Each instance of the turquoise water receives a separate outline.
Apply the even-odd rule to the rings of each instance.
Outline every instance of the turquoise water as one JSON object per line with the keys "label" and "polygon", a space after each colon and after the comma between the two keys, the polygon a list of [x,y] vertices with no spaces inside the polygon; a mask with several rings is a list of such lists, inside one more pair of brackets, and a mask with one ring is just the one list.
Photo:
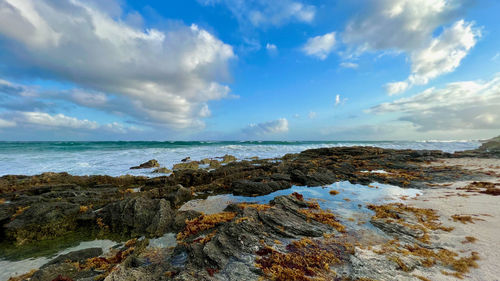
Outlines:
{"label": "turquoise water", "polygon": [[269,158],[280,157],[287,153],[297,153],[307,149],[325,147],[354,146],[375,146],[384,148],[403,149],[436,149],[451,152],[462,150],[475,149],[481,144],[477,141],[449,141],[445,142],[431,141],[420,142],[414,141],[320,141],[283,142],[279,141],[246,141],[204,142],[200,141],[186,142],[167,142],[0,142],[0,175],[15,174],[31,175],[46,172],[68,172],[75,175],[89,175],[102,174],[116,176],[127,174],[151,176],[151,170],[129,170],[130,167],[154,158],[158,160],[163,166],[171,168],[173,164],[188,156],[194,160],[231,154],[241,159],[257,156],[263,158]]}

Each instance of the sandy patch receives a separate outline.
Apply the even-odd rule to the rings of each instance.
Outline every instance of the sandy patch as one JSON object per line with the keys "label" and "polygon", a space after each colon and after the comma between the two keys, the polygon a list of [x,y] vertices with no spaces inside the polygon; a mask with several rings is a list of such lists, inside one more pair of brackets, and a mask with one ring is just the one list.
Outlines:
{"label": "sandy patch", "polygon": [[[473,251],[478,252],[481,258],[478,262],[480,268],[474,269],[466,275],[465,280],[500,280],[500,229],[500,197],[461,190],[456,190],[472,183],[468,181],[457,181],[434,187],[423,191],[423,195],[407,201],[407,204],[415,207],[435,209],[441,217],[441,221],[447,226],[453,226],[456,230],[439,236],[439,241],[444,245],[451,246],[459,252],[469,253]],[[465,158],[463,159],[444,159],[430,164],[434,166],[443,165],[452,166],[459,165],[464,169],[485,172],[490,172],[490,176],[485,177],[482,181],[496,183],[500,183],[500,159],[483,159]],[[464,223],[451,219],[455,215],[462,215],[471,216],[473,223]],[[450,279],[442,275],[434,274],[426,277],[432,280],[445,280]],[[478,239],[473,243],[464,243],[466,235]]]}
{"label": "sandy patch", "polygon": [[500,159],[484,158],[449,158],[445,159],[440,159],[429,164],[423,166],[457,166],[465,170],[482,172],[485,173],[491,173],[491,176],[498,177],[500,176]]}

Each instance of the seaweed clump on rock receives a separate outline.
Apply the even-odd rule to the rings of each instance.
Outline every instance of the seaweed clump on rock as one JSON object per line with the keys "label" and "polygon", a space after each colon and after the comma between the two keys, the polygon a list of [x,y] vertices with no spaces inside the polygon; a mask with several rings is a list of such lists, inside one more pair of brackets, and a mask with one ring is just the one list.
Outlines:
{"label": "seaweed clump on rock", "polygon": [[[281,245],[281,240],[292,245],[288,247],[288,251],[300,250],[304,253],[309,252],[309,259],[322,257],[313,257],[313,253],[323,253],[323,258],[327,257],[328,249],[321,249],[325,245],[319,244],[299,248],[305,241],[293,243],[294,239],[306,239],[314,237],[322,237],[326,233],[339,233],[336,228],[327,223],[323,223],[318,220],[312,219],[302,212],[302,210],[309,210],[309,203],[292,195],[278,196],[268,204],[257,204],[249,203],[229,205],[223,213],[202,216],[186,222],[186,227],[177,237],[181,243],[177,246],[176,252],[185,252],[189,258],[186,262],[185,270],[178,272],[182,277],[189,272],[195,273],[195,278],[201,279],[216,274],[220,274],[231,280],[252,280],[263,274],[267,259],[262,253],[262,248],[266,248],[266,245]],[[287,258],[287,254],[282,255],[275,252],[273,256]],[[195,268],[204,268],[208,270],[201,272]],[[318,259],[314,264],[319,265],[320,261]],[[333,265],[333,256],[330,257]],[[334,219],[333,215],[330,219]]]}

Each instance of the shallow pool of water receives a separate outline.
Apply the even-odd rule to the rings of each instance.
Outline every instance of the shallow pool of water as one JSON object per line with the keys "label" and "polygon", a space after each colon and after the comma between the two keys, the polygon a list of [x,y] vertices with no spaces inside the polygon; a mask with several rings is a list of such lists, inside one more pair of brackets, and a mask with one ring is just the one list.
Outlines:
{"label": "shallow pool of water", "polygon": [[66,254],[70,252],[84,249],[91,248],[99,247],[103,249],[104,253],[108,253],[110,248],[118,244],[119,243],[109,240],[94,240],[92,241],[87,241],[79,243],[77,246],[68,248],[58,252],[53,255],[43,257],[26,259],[17,261],[11,261],[3,259],[0,259],[0,280],[8,280],[10,276],[15,276],[26,273],[33,269],[37,269],[46,263],[55,258],[61,255]]}
{"label": "shallow pool of water", "polygon": [[[368,222],[373,214],[373,212],[365,207],[369,204],[382,204],[403,201],[402,197],[412,198],[421,194],[419,189],[403,188],[387,184],[373,183],[369,185],[352,184],[347,181],[343,181],[329,185],[318,187],[292,186],[291,188],[274,192],[267,195],[252,197],[228,195],[216,195],[203,199],[191,200],[183,205],[179,210],[194,210],[208,214],[222,212],[230,203],[248,202],[267,203],[275,197],[282,195],[288,195],[294,192],[302,194],[306,200],[316,200],[322,209],[327,209],[335,213],[342,222],[352,229],[356,230],[360,228],[360,225],[365,225],[365,228],[372,228]],[[333,190],[339,191],[336,196],[329,193]]]}
{"label": "shallow pool of water", "polygon": [[174,233],[167,233],[162,236],[157,238],[150,239],[148,247],[153,248],[166,248],[173,247],[177,245],[176,234]]}

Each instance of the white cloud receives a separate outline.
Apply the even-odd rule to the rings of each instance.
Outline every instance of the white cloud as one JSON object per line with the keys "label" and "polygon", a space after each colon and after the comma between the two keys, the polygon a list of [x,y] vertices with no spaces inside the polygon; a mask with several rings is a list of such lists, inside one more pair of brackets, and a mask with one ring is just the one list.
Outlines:
{"label": "white cloud", "polygon": [[3,119],[0,119],[0,129],[3,128],[7,128],[16,126],[16,123],[15,122]]}
{"label": "white cloud", "polygon": [[499,59],[500,57],[500,52],[498,52],[490,59],[493,61],[495,61]]}
{"label": "white cloud", "polygon": [[309,111],[308,118],[311,119],[315,119],[317,117],[317,113],[313,111],[311,111],[310,113]]}
{"label": "white cloud", "polygon": [[476,43],[478,37],[480,37],[480,31],[474,28],[472,23],[467,23],[463,20],[459,20],[450,27],[445,29],[438,37],[433,39],[427,47],[411,52],[412,70],[408,80],[401,83],[406,83],[407,87],[402,87],[397,91],[389,92],[389,94],[394,94],[402,92],[413,85],[425,85],[431,80],[443,74],[454,71],[458,67],[469,51]]}
{"label": "white cloud", "polygon": [[31,97],[36,95],[33,89],[31,89],[22,85],[15,84],[5,80],[0,79],[0,94],[5,94],[10,96],[14,96]]}
{"label": "white cloud", "polygon": [[[129,25],[114,14],[108,14],[112,10],[119,13],[113,5],[107,5],[108,9],[102,10],[90,2],[76,0],[63,4],[45,0],[28,0],[24,1],[4,0],[0,6],[0,35],[5,43],[0,51],[10,53],[9,59],[3,62],[7,69],[21,70],[37,79],[41,73],[57,80],[75,84],[91,93],[96,93],[86,105],[99,107],[109,98],[107,93],[112,93],[128,101],[128,106],[120,110],[131,115],[140,122],[177,128],[197,127],[203,125],[201,118],[207,114],[207,102],[227,97],[230,91],[228,87],[217,82],[222,78],[227,76],[227,62],[235,56],[231,46],[225,44],[206,31],[194,25],[177,27],[164,30],[154,29],[141,29]],[[84,104],[82,94],[72,97]]]}
{"label": "white cloud", "polygon": [[347,98],[343,98],[343,100],[339,94],[338,93],[335,97],[335,106],[343,105],[348,99]]}
{"label": "white cloud", "polygon": [[360,66],[356,63],[350,62],[344,62],[340,63],[340,66],[344,68],[348,68],[355,69],[359,67]]}
{"label": "white cloud", "polygon": [[[366,51],[386,51],[403,52],[409,55],[411,66],[411,73],[407,80],[386,85],[389,94],[396,94],[409,88],[413,85],[422,85],[443,74],[454,71],[475,44],[480,35],[480,30],[471,23],[463,20],[454,21],[463,8],[461,0],[370,0],[367,6],[367,11],[350,21],[342,35],[343,41],[354,49],[354,54],[359,54]],[[435,31],[441,31],[438,36],[434,37]]]}
{"label": "white cloud", "polygon": [[6,117],[11,120],[0,119],[0,128],[3,120],[9,127],[16,126],[25,131],[27,126],[32,130],[40,130],[49,129],[55,131],[61,130],[62,131],[72,130],[77,131],[97,131],[101,132],[124,133],[135,131],[142,131],[142,129],[134,126],[130,126],[115,122],[103,124],[86,119],[80,119],[62,114],[51,114],[43,112],[26,112],[18,111],[14,112],[2,113],[4,118]]}
{"label": "white cloud", "polygon": [[61,114],[49,115],[51,114],[40,112],[19,112],[15,119],[19,122],[42,126],[49,127],[69,128],[74,129],[89,129],[93,130],[99,128],[98,122],[90,121],[86,119],[81,120],[73,117],[71,117]]}
{"label": "white cloud", "polygon": [[279,48],[277,47],[276,46],[276,45],[268,43],[266,45],[266,49],[273,51],[275,51]]}
{"label": "white cloud", "polygon": [[91,107],[97,107],[105,105],[108,103],[108,98],[105,94],[101,93],[92,93],[78,89],[75,89],[71,95],[71,99],[76,103],[80,105]]}
{"label": "white cloud", "polygon": [[242,131],[245,133],[249,135],[259,135],[276,134],[288,132],[289,128],[288,127],[288,120],[284,118],[279,119],[262,123],[255,124],[251,124],[246,128]]}
{"label": "white cloud", "polygon": [[275,50],[277,50],[277,46],[274,44],[267,43],[266,45],[266,49],[269,50],[277,51]]}
{"label": "white cloud", "polygon": [[395,82],[387,83],[385,86],[387,92],[390,96],[395,95],[401,93],[405,91],[409,88],[409,86],[408,82],[402,81],[398,82]]}
{"label": "white cloud", "polygon": [[468,81],[451,83],[440,89],[431,88],[409,98],[404,98],[388,103],[384,103],[371,108],[369,112],[379,114],[394,113],[400,115],[399,120],[410,122],[417,126],[419,131],[452,130],[463,130],[470,129],[474,130],[485,129],[500,129],[500,113],[498,109],[500,108],[500,74],[499,74],[489,81]]}
{"label": "white cloud", "polygon": [[362,50],[381,50],[394,49],[399,51],[414,50],[422,48],[426,45],[436,28],[451,21],[454,17],[456,12],[460,7],[460,1],[454,0],[369,0],[366,4],[366,11],[351,20],[348,24],[342,36],[344,42]]}
{"label": "white cloud", "polygon": [[333,49],[336,41],[335,36],[335,32],[331,32],[320,36],[316,36],[308,39],[306,43],[302,49],[305,54],[310,56],[314,56],[322,60],[326,59]]}
{"label": "white cloud", "polygon": [[314,6],[304,4],[300,1],[286,0],[276,0],[272,1],[264,0],[198,0],[201,4],[206,5],[224,4],[241,24],[245,25],[250,24],[256,27],[276,26],[280,26],[286,23],[295,21],[298,22],[309,23],[313,21],[316,13],[316,9]]}
{"label": "white cloud", "polygon": [[272,55],[276,55],[278,53],[278,49],[276,45],[275,44],[267,43],[266,45],[266,49],[269,54]]}

